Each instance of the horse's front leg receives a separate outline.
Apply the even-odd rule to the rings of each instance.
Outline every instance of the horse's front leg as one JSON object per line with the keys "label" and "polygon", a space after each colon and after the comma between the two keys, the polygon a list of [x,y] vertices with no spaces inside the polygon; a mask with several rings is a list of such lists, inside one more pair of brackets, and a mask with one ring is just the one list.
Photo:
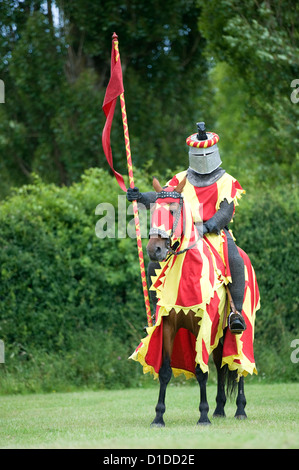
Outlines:
{"label": "horse's front leg", "polygon": [[171,357],[176,330],[176,313],[173,311],[167,316],[163,318],[163,332],[162,365],[159,371],[159,376],[160,388],[158,402],[155,409],[156,413],[155,418],[151,424],[151,426],[164,427],[165,425],[163,418],[166,409],[165,404],[166,389],[169,382],[172,376],[171,361]]}
{"label": "horse's front leg", "polygon": [[223,347],[220,341],[218,345],[213,352],[213,357],[214,361],[217,371],[217,390],[216,403],[217,405],[212,417],[226,417],[224,409],[226,403],[225,384],[225,377],[226,371],[225,367],[221,367],[222,361],[222,357]]}
{"label": "horse's front leg", "polygon": [[238,393],[236,402],[237,406],[237,410],[235,414],[235,418],[242,420],[247,418],[246,411],[245,413],[246,400],[244,392],[244,378],[243,376],[239,378],[238,387]]}
{"label": "horse's front leg", "polygon": [[200,417],[197,423],[199,425],[206,425],[211,424],[211,423],[208,417],[209,406],[208,404],[206,391],[206,387],[208,376],[208,372],[203,373],[199,366],[200,365],[197,365],[195,370],[197,379],[200,387],[200,406],[199,404]]}
{"label": "horse's front leg", "polygon": [[166,357],[163,361],[162,365],[159,372],[159,376],[160,388],[158,402],[155,409],[156,413],[155,418],[151,424],[151,426],[164,427],[165,425],[163,418],[164,413],[166,408],[165,403],[166,389],[172,375],[172,370],[170,364],[170,358]]}

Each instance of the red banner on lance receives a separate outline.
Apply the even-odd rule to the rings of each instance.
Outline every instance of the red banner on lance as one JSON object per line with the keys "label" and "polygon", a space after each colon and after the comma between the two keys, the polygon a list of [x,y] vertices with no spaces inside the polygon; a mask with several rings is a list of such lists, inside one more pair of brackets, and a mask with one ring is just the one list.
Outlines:
{"label": "red banner on lance", "polygon": [[122,190],[127,191],[124,181],[123,176],[116,171],[113,166],[113,159],[110,138],[111,128],[114,115],[115,106],[118,98],[124,91],[122,72],[121,63],[118,49],[112,43],[111,62],[111,68],[110,79],[107,88],[102,108],[106,117],[106,122],[102,134],[102,145],[108,163],[115,176],[118,183]]}
{"label": "red banner on lance", "polygon": [[[134,187],[133,169],[131,155],[129,134],[127,120],[124,92],[122,73],[118,44],[118,38],[115,32],[112,38],[111,71],[111,77],[106,92],[103,105],[103,109],[106,116],[106,122],[102,136],[102,142],[104,151],[108,162],[121,188],[126,192],[126,187],[122,175],[115,171],[113,167],[113,162],[110,141],[110,133],[116,102],[119,95],[120,97],[121,109],[124,133],[128,171],[130,187]],[[144,264],[140,226],[137,202],[135,199],[132,203],[133,207],[138,253],[144,298],[148,323],[148,326],[152,326],[152,322],[149,297],[148,293],[145,269]]]}

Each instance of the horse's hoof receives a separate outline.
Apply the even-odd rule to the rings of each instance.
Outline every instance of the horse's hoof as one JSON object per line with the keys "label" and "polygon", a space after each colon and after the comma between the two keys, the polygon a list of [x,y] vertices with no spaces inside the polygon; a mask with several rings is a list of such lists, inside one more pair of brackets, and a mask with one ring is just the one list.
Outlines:
{"label": "horse's hoof", "polygon": [[216,414],[218,413],[215,414],[214,412],[213,417],[214,418],[226,418],[226,417],[225,413],[221,414]]}
{"label": "horse's hoof", "polygon": [[207,426],[211,425],[211,423],[209,419],[207,421],[203,421],[199,420],[197,423],[198,426]]}
{"label": "horse's hoof", "polygon": [[153,421],[150,426],[152,428],[156,427],[157,428],[163,428],[165,427],[165,423],[163,422],[157,422]]}
{"label": "horse's hoof", "polygon": [[239,420],[245,420],[247,419],[247,415],[246,414],[243,414],[239,415],[235,415],[235,418]]}

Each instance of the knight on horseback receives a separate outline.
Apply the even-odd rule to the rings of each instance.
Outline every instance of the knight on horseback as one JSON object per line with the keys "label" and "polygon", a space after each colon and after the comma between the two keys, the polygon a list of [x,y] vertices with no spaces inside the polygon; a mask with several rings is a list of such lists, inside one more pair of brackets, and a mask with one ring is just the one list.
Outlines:
{"label": "knight on horseback", "polygon": [[[228,283],[231,300],[231,311],[229,316],[228,325],[231,332],[235,334],[240,334],[247,328],[242,312],[245,285],[244,262],[240,255],[231,232],[227,227],[233,217],[237,200],[245,192],[235,178],[231,176],[220,166],[222,162],[217,145],[219,138],[216,133],[206,132],[204,121],[197,124],[198,132],[187,138],[186,142],[189,148],[189,168],[173,177],[165,186],[176,186],[183,178],[187,177],[187,183],[183,193],[191,208],[194,222],[199,234],[208,240],[212,248],[218,251],[227,266],[227,275],[226,282]],[[136,187],[127,189],[127,199],[131,201],[136,200],[148,209],[156,200],[156,192],[149,192],[141,193]],[[150,263],[148,269],[149,277],[155,274],[156,263]]]}

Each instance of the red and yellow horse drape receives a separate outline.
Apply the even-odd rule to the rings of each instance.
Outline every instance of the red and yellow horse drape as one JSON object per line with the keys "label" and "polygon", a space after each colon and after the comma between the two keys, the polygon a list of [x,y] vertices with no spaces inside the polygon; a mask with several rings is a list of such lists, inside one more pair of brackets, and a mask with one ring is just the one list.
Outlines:
{"label": "red and yellow horse drape", "polygon": [[[197,317],[200,325],[199,333],[197,338],[186,329],[181,328],[175,338],[171,362],[174,375],[185,374],[186,378],[194,376],[197,363],[204,372],[208,371],[208,360],[209,356],[223,335],[223,327],[227,325],[227,316],[229,312],[229,305],[226,301],[226,291],[225,286],[230,280],[230,274],[227,262],[227,258],[225,234],[217,235],[210,234],[199,241],[195,247],[178,256],[174,256],[164,262],[160,263],[161,267],[152,279],[153,283],[151,289],[156,291],[158,299],[156,314],[156,325],[147,329],[148,335],[143,339],[130,358],[141,363],[144,373],[151,372],[156,378],[162,363],[162,349],[163,319],[173,308],[177,312],[182,311],[187,314],[192,309]],[[239,249],[245,265],[245,287],[243,309],[242,313],[246,321],[247,329],[240,335],[232,335],[228,329],[224,340],[222,365],[227,364],[231,370],[236,369],[239,375],[257,373],[254,360],[253,347],[255,314],[259,307],[259,292],[254,270],[247,255]],[[181,239],[179,250],[185,249],[195,236],[193,219],[194,213],[189,201],[192,200],[192,190],[196,194],[196,190],[204,188],[195,188],[187,181],[184,191],[185,231],[184,235]],[[226,194],[225,198],[230,202],[227,192],[228,187],[232,200],[236,203],[243,190],[231,177],[226,177],[216,188],[218,196],[214,203],[215,207],[220,204],[222,195]],[[174,186],[186,175],[184,171],[169,182]],[[202,221],[216,209],[210,204],[210,213],[198,211]]]}

